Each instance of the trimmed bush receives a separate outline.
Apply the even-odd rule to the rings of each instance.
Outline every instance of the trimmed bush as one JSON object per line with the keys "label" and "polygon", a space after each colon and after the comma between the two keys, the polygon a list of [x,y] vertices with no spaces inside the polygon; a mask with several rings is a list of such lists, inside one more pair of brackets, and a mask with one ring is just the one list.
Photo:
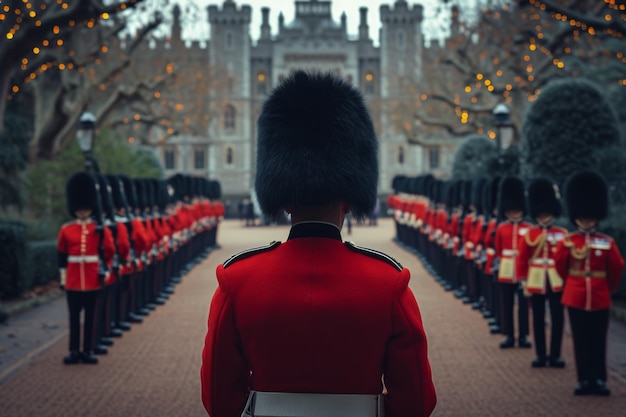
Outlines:
{"label": "trimmed bush", "polygon": [[497,159],[498,155],[498,150],[496,144],[484,135],[469,135],[461,146],[460,145],[455,154],[452,170],[452,179],[468,180],[489,175],[493,165],[493,160]]}
{"label": "trimmed bush", "polygon": [[52,240],[46,241],[37,241],[28,243],[27,261],[28,269],[26,274],[24,274],[24,290],[32,289],[37,286],[45,285],[54,280],[59,280],[56,241]]}
{"label": "trimmed bush", "polygon": [[23,222],[4,220],[0,220],[0,299],[6,299],[18,296],[23,290],[22,278],[25,271],[27,246],[26,243],[26,226]]}

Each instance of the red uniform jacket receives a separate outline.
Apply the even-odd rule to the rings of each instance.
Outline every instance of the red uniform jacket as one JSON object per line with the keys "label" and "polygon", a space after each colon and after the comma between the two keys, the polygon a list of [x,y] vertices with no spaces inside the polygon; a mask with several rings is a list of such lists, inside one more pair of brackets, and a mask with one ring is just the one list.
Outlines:
{"label": "red uniform jacket", "polygon": [[[59,253],[67,255],[67,267],[66,289],[74,291],[89,291],[101,289],[101,285],[98,274],[99,270],[99,256],[100,235],[96,230],[96,223],[90,220],[83,222],[76,220],[62,226],[59,232],[57,244],[57,249]],[[104,227],[104,236],[102,241],[104,248],[105,263],[110,264],[115,251],[113,237],[108,227]]]}
{"label": "red uniform jacket", "polygon": [[[130,245],[128,232],[127,228],[122,221],[117,221],[115,225],[116,231],[116,247],[118,256],[119,268],[119,274],[121,275],[126,272],[125,265],[127,265],[129,259],[130,249]],[[108,274],[106,283],[111,284],[115,282],[116,278],[114,273]]]}
{"label": "red uniform jacket", "polygon": [[555,255],[556,270],[565,281],[562,299],[562,303],[567,306],[587,310],[609,309],[611,305],[610,294],[618,289],[620,283],[624,266],[624,261],[613,239],[606,235],[595,232],[587,234],[579,232],[574,232],[557,244]]}
{"label": "red uniform jacket", "polygon": [[493,274],[493,269],[495,258],[495,250],[494,246],[495,236],[495,232],[497,225],[497,221],[495,218],[491,218],[488,223],[487,229],[485,233],[484,239],[484,243],[486,256],[484,268],[484,272],[487,274]]}
{"label": "red uniform jacket", "polygon": [[462,231],[462,243],[464,246],[464,258],[467,260],[473,260],[474,256],[474,245],[471,238],[473,233],[473,225],[475,217],[475,213],[467,213],[463,220]]}
{"label": "red uniform jacket", "polygon": [[507,220],[499,224],[496,229],[495,242],[494,240],[496,255],[499,260],[498,278],[498,282],[507,283],[517,283],[519,280],[516,273],[516,259],[518,252],[518,246],[520,238],[523,237],[531,226],[529,223],[523,221],[516,223]]}
{"label": "red uniform jacket", "polygon": [[519,240],[518,255],[516,259],[516,268],[518,280],[526,280],[526,288],[528,293],[535,294],[546,294],[549,280],[551,291],[558,292],[562,291],[563,281],[561,277],[555,269],[554,254],[557,243],[565,238],[568,234],[567,230],[556,226],[551,226],[544,228],[540,226],[533,226],[528,231],[523,238]]}
{"label": "red uniform jacket", "polygon": [[293,227],[288,242],[238,254],[217,268],[218,287],[211,304],[201,370],[203,404],[211,417],[232,417],[241,415],[249,391],[323,393],[379,394],[383,392],[383,381],[388,392],[385,396],[386,417],[429,416],[435,406],[436,396],[427,355],[427,341],[419,309],[414,296],[408,285],[410,273],[391,258],[378,252],[361,249],[342,242],[338,229],[332,225],[317,223],[301,223]]}

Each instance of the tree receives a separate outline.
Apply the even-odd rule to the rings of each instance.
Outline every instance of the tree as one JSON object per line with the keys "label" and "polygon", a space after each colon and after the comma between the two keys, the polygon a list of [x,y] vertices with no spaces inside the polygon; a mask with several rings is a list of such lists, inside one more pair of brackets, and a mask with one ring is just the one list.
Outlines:
{"label": "tree", "polygon": [[480,177],[486,177],[490,175],[490,167],[492,167],[494,161],[498,156],[498,150],[494,142],[484,135],[473,134],[466,138],[464,142],[459,147],[455,155],[452,170],[452,179],[469,180]]}
{"label": "tree", "polygon": [[[415,98],[414,115],[422,125],[437,129],[442,135],[465,136],[468,130],[494,137],[491,112],[497,103],[506,102],[512,110],[511,116],[518,131],[526,109],[550,80],[570,76],[587,76],[593,74],[594,79],[608,86],[623,85],[626,74],[623,37],[615,36],[607,31],[599,32],[582,22],[564,15],[551,14],[540,7],[528,7],[528,1],[500,1],[482,2],[474,11],[462,8],[463,1],[452,4],[450,35],[444,48],[433,46],[427,50],[429,54],[425,60],[425,78],[423,85],[427,86]],[[552,2],[583,12],[594,10],[597,15],[608,6],[594,0]],[[612,10],[613,19],[624,19],[618,11]]]}
{"label": "tree", "polygon": [[[0,12],[0,32],[4,38],[0,45],[0,79],[0,98],[19,93],[19,84],[24,80],[36,76],[37,72],[42,70],[42,65],[48,67],[50,58],[46,51],[51,46],[63,45],[64,39],[78,27],[93,27],[98,20],[105,19],[124,10],[135,7],[145,0],[116,1],[88,0],[65,2],[46,0],[23,1],[19,0],[2,1],[3,6]],[[4,128],[4,117],[6,109],[6,100],[0,100],[0,134]]]}
{"label": "tree", "polygon": [[578,170],[588,168],[599,169],[612,182],[623,176],[621,167],[626,162],[622,137],[617,114],[598,85],[581,78],[567,78],[562,80],[554,80],[545,88],[529,109],[523,125],[522,154],[521,162],[523,175],[530,178],[544,176],[560,184],[571,174]]}

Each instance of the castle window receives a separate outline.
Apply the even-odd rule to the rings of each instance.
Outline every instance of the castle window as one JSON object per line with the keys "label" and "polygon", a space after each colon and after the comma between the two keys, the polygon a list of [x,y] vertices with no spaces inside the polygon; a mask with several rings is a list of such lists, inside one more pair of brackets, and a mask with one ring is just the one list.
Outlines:
{"label": "castle window", "polygon": [[206,168],[206,156],[205,149],[201,148],[195,148],[194,151],[194,169],[198,170],[202,170]]}
{"label": "castle window", "polygon": [[171,149],[164,149],[163,154],[164,162],[164,166],[166,170],[172,170],[176,169],[176,153],[175,149],[169,148]]}
{"label": "castle window", "polygon": [[234,163],[234,152],[232,147],[228,147],[226,148],[225,157],[225,161],[226,165],[233,165]]}
{"label": "castle window", "polygon": [[440,151],[439,147],[431,147],[433,148],[429,148],[428,153],[429,165],[430,169],[438,169],[440,166]]}
{"label": "castle window", "polygon": [[405,162],[405,153],[403,145],[398,147],[397,157],[397,161],[399,165],[403,165]]}
{"label": "castle window", "polygon": [[370,95],[375,94],[374,82],[375,78],[373,73],[368,71],[365,75],[364,80],[364,93]]}
{"label": "castle window", "polygon": [[224,130],[228,132],[232,132],[235,130],[236,122],[236,111],[233,105],[227,105],[224,112]]}
{"label": "castle window", "polygon": [[404,31],[405,30],[398,30],[396,33],[396,45],[398,49],[404,49],[406,45],[406,35]]}
{"label": "castle window", "polygon": [[268,83],[266,74],[263,72],[259,72],[257,76],[257,94],[260,95],[265,95],[267,92],[267,85]]}

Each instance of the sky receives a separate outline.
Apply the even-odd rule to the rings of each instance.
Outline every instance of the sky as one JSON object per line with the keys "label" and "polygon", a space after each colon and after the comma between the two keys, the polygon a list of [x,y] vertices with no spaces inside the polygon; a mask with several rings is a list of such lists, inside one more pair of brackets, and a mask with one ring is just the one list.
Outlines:
{"label": "sky", "polygon": [[[380,27],[379,10],[380,6],[384,4],[392,5],[397,0],[332,0],[332,16],[335,21],[339,22],[342,13],[345,12],[347,16],[348,34],[354,36],[358,35],[358,27],[360,18],[359,7],[368,7],[368,24],[370,28],[370,36],[378,45],[378,31]],[[274,34],[277,32],[279,11],[283,13],[286,25],[293,20],[295,12],[295,0],[235,0],[238,8],[245,4],[250,5],[252,9],[252,20],[250,26],[250,33],[254,43],[259,37],[261,21],[261,7],[270,7],[269,23]],[[441,37],[440,27],[442,23],[441,14],[437,15],[437,8],[440,4],[440,0],[408,0],[409,5],[422,4],[424,8],[424,20],[422,24],[425,38]],[[200,18],[194,23],[189,22],[183,30],[183,37],[190,39],[200,39],[208,37],[208,26],[205,18]],[[175,0],[181,4],[194,4],[198,9],[198,13],[205,17],[207,5],[217,5],[221,8],[224,0]]]}

